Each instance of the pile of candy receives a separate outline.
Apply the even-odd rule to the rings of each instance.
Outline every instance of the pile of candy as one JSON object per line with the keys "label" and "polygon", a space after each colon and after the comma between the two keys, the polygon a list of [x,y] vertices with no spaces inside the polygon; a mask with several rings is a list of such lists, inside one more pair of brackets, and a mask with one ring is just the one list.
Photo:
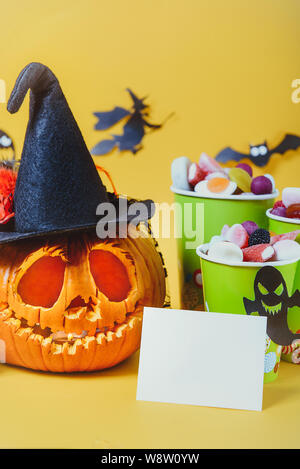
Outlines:
{"label": "pile of candy", "polygon": [[177,189],[197,192],[200,195],[209,197],[214,196],[224,196],[245,194],[246,195],[253,194],[257,195],[268,194],[272,194],[275,190],[275,185],[273,177],[267,174],[263,176],[253,177],[252,167],[247,164],[241,163],[232,168],[225,168],[219,165],[215,160],[202,152],[198,163],[192,162],[185,156],[177,158],[172,162],[171,172],[174,189]]}
{"label": "pile of candy", "polygon": [[300,188],[293,187],[289,187],[282,190],[282,200],[276,202],[271,212],[274,215],[295,219],[300,219]]}
{"label": "pile of candy", "polygon": [[209,243],[203,246],[201,250],[213,260],[224,262],[257,262],[261,263],[269,261],[283,261],[300,257],[300,230],[296,230],[285,234],[277,235],[272,236],[270,232],[261,228],[253,221],[246,221],[241,224],[235,224],[230,227],[226,224],[222,229],[221,234],[213,237]]}

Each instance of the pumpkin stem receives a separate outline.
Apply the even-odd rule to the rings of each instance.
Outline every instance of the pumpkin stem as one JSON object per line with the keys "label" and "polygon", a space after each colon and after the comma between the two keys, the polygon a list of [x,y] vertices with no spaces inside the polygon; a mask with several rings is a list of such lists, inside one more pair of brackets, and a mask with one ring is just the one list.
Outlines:
{"label": "pumpkin stem", "polygon": [[118,193],[117,191],[114,183],[111,176],[107,170],[102,167],[98,165],[96,165],[96,168],[100,171],[104,173],[108,178],[111,184],[115,195],[118,197]]}

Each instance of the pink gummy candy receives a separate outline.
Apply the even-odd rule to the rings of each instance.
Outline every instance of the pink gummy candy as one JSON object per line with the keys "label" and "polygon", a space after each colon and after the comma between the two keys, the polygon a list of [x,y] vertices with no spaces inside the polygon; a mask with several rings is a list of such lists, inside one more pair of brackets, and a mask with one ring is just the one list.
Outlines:
{"label": "pink gummy candy", "polygon": [[223,169],[215,159],[211,157],[204,153],[201,153],[199,161],[199,165],[202,171],[209,173],[216,172],[216,171],[224,173]]}
{"label": "pink gummy candy", "polygon": [[222,229],[221,232],[221,236],[224,240],[226,235],[226,234],[230,228],[230,226],[226,224],[225,224]]}
{"label": "pink gummy candy", "polygon": [[241,248],[248,246],[248,239],[249,237],[247,232],[244,227],[240,224],[233,224],[228,230],[225,235],[225,240],[231,242],[235,244]]}
{"label": "pink gummy candy", "polygon": [[204,179],[205,175],[205,174],[201,169],[197,163],[192,163],[189,168],[188,171],[188,180],[189,184],[193,187],[199,182]]}
{"label": "pink gummy candy", "polygon": [[300,230],[296,230],[294,231],[282,234],[272,236],[270,241],[272,245],[281,240],[290,240],[294,241],[300,233]]}
{"label": "pink gummy candy", "polygon": [[275,252],[273,247],[269,244],[257,244],[243,249],[243,260],[246,262],[265,262],[269,260],[273,257]]}

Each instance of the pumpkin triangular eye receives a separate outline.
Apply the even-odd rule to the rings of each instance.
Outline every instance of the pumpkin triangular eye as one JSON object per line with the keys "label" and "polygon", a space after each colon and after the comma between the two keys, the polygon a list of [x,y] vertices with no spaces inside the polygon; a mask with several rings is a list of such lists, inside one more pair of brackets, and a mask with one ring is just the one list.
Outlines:
{"label": "pumpkin triangular eye", "polygon": [[63,284],[64,278],[65,264],[61,258],[57,256],[53,257],[49,256],[44,256],[32,264],[25,273],[18,284],[18,292],[24,304],[49,308],[53,306],[59,297]]}
{"label": "pumpkin triangular eye", "polygon": [[127,298],[130,290],[131,286],[126,268],[119,258],[109,251],[103,250],[92,250],[89,255],[90,267],[95,283],[98,288],[110,301],[119,302]]}

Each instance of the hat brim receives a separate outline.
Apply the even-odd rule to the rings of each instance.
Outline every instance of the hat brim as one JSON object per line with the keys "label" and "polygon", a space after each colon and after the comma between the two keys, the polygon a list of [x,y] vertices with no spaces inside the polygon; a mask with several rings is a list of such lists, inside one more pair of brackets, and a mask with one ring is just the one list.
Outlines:
{"label": "hat brim", "polygon": [[[47,229],[43,229],[39,231],[31,232],[5,231],[0,231],[0,245],[6,244],[23,240],[36,238],[49,235],[49,236],[80,231],[96,229],[96,226],[106,225],[108,226],[114,224],[120,225],[121,224],[126,225],[136,219],[137,215],[138,214],[130,215],[127,212],[123,213],[119,213],[117,217],[109,220],[105,217],[105,219],[99,219],[96,223],[88,224],[80,224],[76,225],[55,227]],[[153,217],[155,210],[155,203],[151,200],[146,200],[142,201],[135,201],[144,204],[147,210],[147,216],[145,216],[141,213],[139,217],[138,223],[141,222],[146,221]]]}

